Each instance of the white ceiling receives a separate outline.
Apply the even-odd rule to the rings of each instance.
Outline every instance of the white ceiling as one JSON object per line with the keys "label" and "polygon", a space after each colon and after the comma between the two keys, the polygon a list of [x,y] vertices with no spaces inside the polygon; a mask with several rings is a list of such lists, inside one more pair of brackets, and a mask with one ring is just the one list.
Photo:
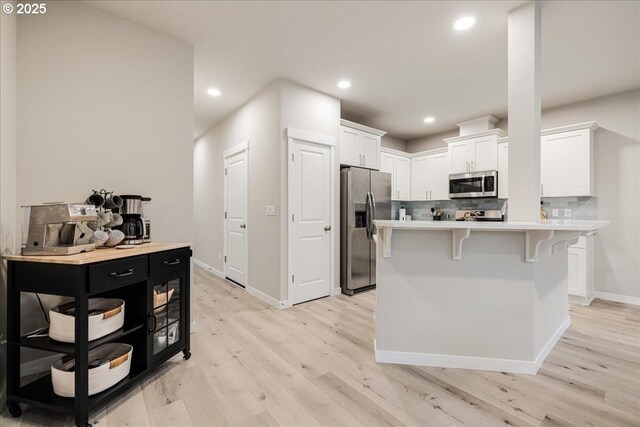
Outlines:
{"label": "white ceiling", "polygon": [[[507,12],[523,1],[383,2],[379,1],[329,2],[86,1],[88,5],[126,20],[191,43],[195,51],[194,108],[194,137],[198,136],[277,77],[285,77],[342,99],[343,117],[385,130],[396,137],[407,139],[451,129],[457,122],[488,114],[505,117],[507,108]],[[640,87],[640,1],[556,1],[546,3],[543,12],[543,56],[542,73],[543,107],[555,106]],[[477,24],[465,33],[452,30],[453,20],[466,15],[476,16]],[[342,78],[350,79],[354,85],[345,91],[335,85]],[[222,96],[215,98],[205,94],[208,87],[220,88]],[[436,116],[436,121],[428,125],[421,120],[428,115]]]}

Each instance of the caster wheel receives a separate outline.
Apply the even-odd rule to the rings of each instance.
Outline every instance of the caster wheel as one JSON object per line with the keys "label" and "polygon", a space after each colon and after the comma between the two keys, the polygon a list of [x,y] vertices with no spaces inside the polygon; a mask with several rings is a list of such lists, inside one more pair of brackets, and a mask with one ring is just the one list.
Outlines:
{"label": "caster wheel", "polygon": [[184,357],[183,355],[184,360],[189,360],[191,356],[191,352],[185,350],[183,353]]}
{"label": "caster wheel", "polygon": [[9,412],[13,418],[17,418],[21,416],[22,414],[22,410],[17,402],[9,402],[8,404],[8,408]]}

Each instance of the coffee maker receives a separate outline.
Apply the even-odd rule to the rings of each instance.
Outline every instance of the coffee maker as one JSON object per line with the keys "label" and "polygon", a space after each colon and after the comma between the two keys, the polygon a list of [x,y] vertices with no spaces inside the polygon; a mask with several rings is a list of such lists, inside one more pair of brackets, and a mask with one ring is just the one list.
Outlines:
{"label": "coffee maker", "polygon": [[21,255],[70,255],[95,250],[95,243],[79,243],[85,234],[78,225],[97,220],[97,212],[95,206],[82,203],[52,203],[43,205],[23,206],[23,246],[21,250]]}
{"label": "coffee maker", "polygon": [[142,215],[142,196],[136,195],[121,195],[123,201],[123,205],[119,210],[123,218],[123,222],[119,229],[126,235],[120,245],[135,245],[144,243],[145,229],[145,224]]}

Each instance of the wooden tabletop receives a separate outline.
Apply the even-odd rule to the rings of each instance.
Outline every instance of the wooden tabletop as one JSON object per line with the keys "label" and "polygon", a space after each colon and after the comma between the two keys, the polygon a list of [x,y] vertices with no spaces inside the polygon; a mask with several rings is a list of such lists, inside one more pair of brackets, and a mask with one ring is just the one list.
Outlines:
{"label": "wooden tabletop", "polygon": [[2,259],[14,261],[78,265],[87,264],[147,254],[181,248],[188,248],[192,245],[189,243],[171,243],[151,242],[138,245],[127,246],[123,249],[120,247],[104,249],[97,249],[93,251],[71,255],[51,256],[49,255],[43,256],[27,255],[29,256],[17,255],[2,255]]}

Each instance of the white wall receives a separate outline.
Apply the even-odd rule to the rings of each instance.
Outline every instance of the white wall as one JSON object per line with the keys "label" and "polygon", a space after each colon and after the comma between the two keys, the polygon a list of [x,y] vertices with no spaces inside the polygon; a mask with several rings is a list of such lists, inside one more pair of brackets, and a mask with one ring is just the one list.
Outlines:
{"label": "white wall", "polygon": [[[193,117],[193,48],[188,44],[126,22],[75,2],[47,2],[47,14],[39,17],[21,16],[18,20],[17,48],[18,64],[17,95],[18,106],[17,205],[55,201],[83,201],[92,189],[105,188],[123,194],[142,194],[152,197],[152,239],[156,241],[191,242],[193,238],[193,168],[192,139]],[[42,313],[32,297],[23,301],[24,329],[32,328],[42,322]],[[48,306],[57,299],[44,299]]]}
{"label": "white wall", "polygon": [[440,133],[429,135],[409,140],[406,142],[407,152],[414,153],[447,147],[447,145],[444,141],[445,138],[449,138],[459,136],[459,130],[456,129]]}
{"label": "white wall", "polygon": [[265,204],[280,206],[280,90],[280,82],[274,82],[242,106],[214,126],[194,143],[194,220],[196,232],[194,238],[194,257],[223,273],[224,239],[223,229],[224,209],[224,161],[223,154],[225,150],[244,141],[249,141],[248,219],[247,230],[249,245],[248,264],[249,285],[280,301],[280,258],[279,247],[280,235],[279,208],[275,217],[266,217]]}
{"label": "white wall", "polygon": [[382,135],[381,143],[382,147],[393,149],[405,152],[407,152],[407,146],[406,141],[395,137],[388,134]]}
{"label": "white wall", "polygon": [[[195,226],[194,257],[220,272],[224,271],[223,200],[223,151],[245,140],[249,140],[249,197],[247,230],[249,243],[249,286],[267,295],[277,301],[284,301],[288,299],[287,278],[287,152],[286,128],[290,127],[338,137],[340,107],[337,99],[289,81],[280,78],[260,92],[245,104],[214,126],[195,142],[194,151]],[[276,205],[276,216],[268,217],[265,213],[266,205]],[[336,167],[336,179],[339,172]],[[338,209],[336,197],[336,214]]]}
{"label": "white wall", "polygon": [[[0,254],[13,254],[16,250],[17,223],[16,218],[16,151],[17,129],[16,113],[17,103],[16,83],[17,75],[17,15],[0,13]],[[6,283],[6,262],[1,262],[0,267],[0,319],[0,343],[6,339]],[[4,405],[5,399],[6,373],[6,344],[0,344],[0,408]],[[15,5],[15,2],[2,2],[2,4],[9,3]]]}
{"label": "white wall", "polygon": [[[542,115],[541,128],[545,129],[588,121],[596,121],[600,127],[595,134],[595,181],[599,219],[610,220],[611,225],[602,229],[595,238],[595,289],[598,291],[640,298],[640,223],[637,216],[640,211],[640,90],[634,90],[555,108],[544,110]],[[508,120],[501,120],[496,126],[508,131]]]}

